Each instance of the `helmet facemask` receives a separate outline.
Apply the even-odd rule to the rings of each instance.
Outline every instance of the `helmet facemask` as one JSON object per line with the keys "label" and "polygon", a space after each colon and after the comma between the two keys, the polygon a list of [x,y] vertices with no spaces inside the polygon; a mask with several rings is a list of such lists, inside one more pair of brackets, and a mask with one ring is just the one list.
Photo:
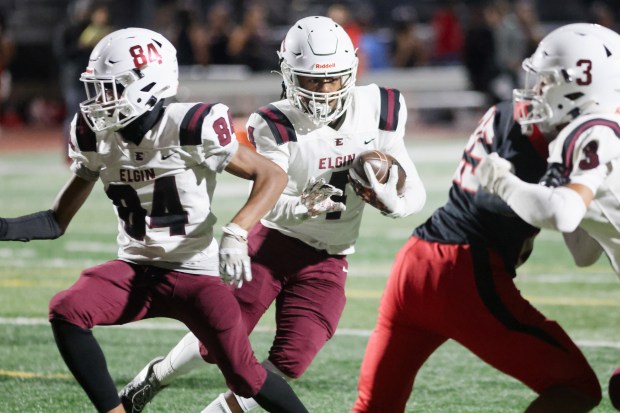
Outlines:
{"label": "helmet facemask", "polygon": [[140,78],[138,70],[132,70],[120,75],[114,76],[96,76],[83,73],[80,79],[84,84],[86,92],[87,99],[80,104],[80,108],[86,120],[93,131],[100,131],[111,128],[116,129],[122,128],[128,124],[134,119],[141,114],[139,110],[132,105],[125,95],[126,87]]}
{"label": "helmet facemask", "polygon": [[[316,124],[320,126],[327,124],[338,118],[347,110],[350,105],[352,97],[351,91],[355,85],[355,74],[357,67],[357,61],[354,67],[339,73],[303,73],[298,71],[294,71],[286,62],[282,62],[281,66],[288,99],[292,104],[307,115]],[[339,78],[341,83],[340,89],[333,92],[317,92],[303,88],[300,84],[300,76],[305,77],[322,79],[329,78]]]}
{"label": "helmet facemask", "polygon": [[525,59],[522,66],[526,73],[525,78],[525,87],[522,89],[513,89],[514,117],[522,127],[524,132],[530,131],[534,123],[543,132],[549,132],[553,129],[550,121],[554,115],[551,107],[547,102],[546,95],[550,90],[567,82],[567,77],[566,72],[558,68],[538,71],[532,66],[529,59]]}

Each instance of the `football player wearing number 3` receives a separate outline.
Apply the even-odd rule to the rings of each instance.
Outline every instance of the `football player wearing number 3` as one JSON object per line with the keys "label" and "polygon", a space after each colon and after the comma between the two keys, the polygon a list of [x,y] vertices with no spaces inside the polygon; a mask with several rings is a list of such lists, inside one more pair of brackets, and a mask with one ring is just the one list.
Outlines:
{"label": "football player wearing number 3", "polygon": [[[50,210],[16,218],[0,219],[0,240],[55,239],[63,234],[99,179],[113,204],[118,218],[118,259],[84,270],[75,284],[51,298],[49,317],[57,346],[68,367],[99,412],[125,412],[107,367],[104,355],[91,330],[96,325],[116,325],[153,317],[170,317],[183,322],[213,354],[230,388],[241,395],[252,397],[269,412],[308,412],[285,380],[262,366],[254,356],[238,304],[227,285],[217,274],[220,269],[223,280],[238,283],[251,277],[247,252],[247,231],[271,208],[286,185],[286,174],[269,160],[238,144],[231,126],[228,108],[222,104],[169,103],[164,100],[177,94],[178,70],[175,48],[162,35],[145,29],[132,28],[115,31],[102,39],[92,51],[89,64],[81,79],[87,88],[87,97],[72,124],[70,150],[72,177],[61,191]],[[213,237],[214,218],[211,209],[217,174],[224,170],[242,178],[253,180],[253,188],[245,204],[224,228],[220,247]]]}
{"label": "football player wearing number 3", "polygon": [[[616,274],[620,274],[620,167],[620,91],[620,37],[614,32],[597,27],[597,34],[609,36],[604,46],[609,50],[607,59],[583,51],[599,46],[579,38],[565,50],[559,40],[562,30],[551,34],[527,63],[527,67],[536,74],[532,89],[519,90],[518,97],[533,109],[520,113],[521,123],[536,125],[558,124],[562,126],[557,138],[551,143],[547,172],[539,185],[529,185],[510,173],[510,162],[493,153],[482,160],[477,172],[482,186],[491,193],[499,196],[523,219],[532,225],[561,232],[577,266],[592,266],[604,252]],[[608,387],[610,400],[616,409],[620,411],[620,367],[613,374]],[[548,80],[557,75],[558,66],[571,76],[569,81],[559,80],[550,85]],[[564,60],[559,64],[551,58],[553,52],[564,55]],[[565,98],[580,93],[573,102]]]}
{"label": "football player wearing number 3", "polygon": [[[436,211],[426,223],[417,228],[397,256],[381,301],[377,325],[371,336],[362,365],[357,398],[353,411],[357,413],[404,412],[418,371],[433,352],[449,339],[455,340],[495,368],[519,380],[539,395],[524,409],[528,412],[588,412],[603,398],[597,377],[577,346],[556,322],[548,319],[522,297],[514,282],[517,267],[527,259],[541,222],[521,218],[516,206],[530,207],[531,213],[541,216],[551,211],[547,203],[516,191],[503,200],[483,190],[482,185],[500,189],[510,180],[501,178],[497,184],[487,177],[497,173],[536,192],[550,189],[537,185],[547,170],[548,144],[569,121],[578,122],[562,145],[567,157],[557,157],[557,162],[572,160],[574,142],[593,138],[599,131],[613,149],[607,156],[617,156],[620,131],[617,116],[612,119],[600,114],[620,103],[620,42],[617,34],[600,26],[585,24],[574,24],[557,29],[542,40],[532,58],[524,60],[524,68],[535,74],[538,81],[534,90],[515,90],[515,101],[498,104],[487,112],[470,138],[454,177],[448,203]],[[483,164],[480,160],[494,152],[508,161]],[[575,214],[586,209],[569,207],[566,201],[557,206],[567,214]],[[561,181],[567,175],[560,172],[547,178]],[[486,168],[485,175],[480,177],[480,168]],[[615,227],[606,221],[607,231]],[[587,256],[591,247],[580,251]],[[583,180],[589,185],[599,180]],[[593,83],[584,82],[591,74]]]}
{"label": "football player wearing number 3", "polygon": [[[404,143],[407,109],[403,98],[398,91],[373,85],[355,86],[358,59],[350,38],[341,27],[329,18],[314,16],[299,20],[289,30],[279,52],[285,92],[283,99],[263,107],[250,116],[247,125],[248,136],[258,152],[270,159],[289,175],[288,185],[272,210],[251,230],[248,240],[253,280],[235,291],[248,333],[252,330],[269,306],[275,301],[277,330],[265,366],[286,379],[297,379],[304,373],[318,352],[334,333],[345,304],[344,288],[348,269],[347,255],[353,253],[365,204],[348,184],[348,173],[356,156],[368,150],[377,149],[393,155],[405,170],[407,177],[402,197],[397,194],[397,171],[384,185],[374,181],[376,195],[385,207],[383,213],[393,218],[404,217],[421,209],[425,201],[425,191]],[[156,392],[196,366],[202,365],[210,356],[190,333],[165,358],[152,360],[123,391],[123,399],[131,400],[135,411],[140,411]],[[221,395],[204,409],[204,413],[249,411],[257,405],[255,400],[230,392]]]}

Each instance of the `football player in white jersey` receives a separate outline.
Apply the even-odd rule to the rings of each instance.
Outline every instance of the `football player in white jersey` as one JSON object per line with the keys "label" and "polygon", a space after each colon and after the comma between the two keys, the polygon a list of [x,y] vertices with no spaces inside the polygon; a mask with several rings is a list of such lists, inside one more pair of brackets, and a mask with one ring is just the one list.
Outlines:
{"label": "football player in white jersey", "polygon": [[[96,325],[116,325],[151,317],[170,317],[181,321],[190,328],[214,356],[231,389],[255,400],[268,411],[308,412],[285,380],[262,366],[254,356],[238,304],[227,285],[218,275],[218,268],[225,281],[240,282],[251,278],[247,248],[247,232],[274,204],[286,183],[286,176],[281,169],[265,158],[238,144],[230,120],[228,108],[224,104],[170,103],[164,100],[177,95],[178,69],[175,47],[161,35],[146,29],[129,28],[116,31],[103,38],[92,51],[88,67],[80,79],[86,86],[87,98],[72,123],[70,150],[72,177],[61,191],[50,210],[16,218],[0,219],[0,240],[54,239],[62,235],[99,180],[114,206],[118,221],[118,259],[84,270],[75,284],[51,298],[49,316],[57,346],[68,367],[99,412],[123,412],[132,406],[123,406],[107,367],[103,353],[91,330]],[[213,237],[214,217],[211,210],[217,174],[223,170],[254,182],[246,203],[224,228],[220,247]]]}
{"label": "football player in white jersey", "polygon": [[[348,266],[347,255],[353,253],[365,204],[348,183],[350,168],[356,156],[367,150],[378,149],[394,156],[407,173],[405,188],[400,196],[396,188],[398,174],[392,168],[391,178],[383,185],[372,179],[368,184],[385,207],[382,213],[393,218],[404,217],[420,210],[425,203],[426,193],[403,141],[408,108],[399,91],[373,85],[355,86],[358,60],[352,42],[341,26],[327,17],[313,16],[299,20],[289,30],[278,53],[284,88],[282,100],[263,106],[250,116],[246,126],[249,140],[259,152],[281,167],[288,175],[288,184],[276,204],[251,231],[248,239],[253,280],[234,292],[241,306],[247,331],[251,331],[269,306],[275,301],[277,329],[274,341],[264,365],[286,379],[296,379],[303,374],[324,344],[333,336],[345,304],[344,288]],[[123,400],[130,399],[143,406],[162,388],[170,384],[174,379],[209,360],[211,356],[190,332],[165,358],[155,358],[122,391]],[[229,392],[221,395],[204,409],[204,413],[248,411],[256,406],[257,401]]]}
{"label": "football player in white jersey", "polygon": [[[476,172],[486,190],[501,197],[522,219],[534,226],[561,231],[577,266],[588,266],[596,262],[604,252],[615,272],[620,274],[620,36],[609,29],[592,24],[571,24],[555,30],[545,37],[533,55],[524,61],[523,66],[528,74],[534,75],[533,87],[514,91],[514,99],[521,109],[516,115],[523,128],[537,126],[553,139],[549,146],[548,170],[539,185],[524,183],[512,174],[510,163],[494,154],[489,155],[479,165]],[[620,399],[609,392],[614,406],[620,410]],[[612,380],[620,380],[620,370]]]}

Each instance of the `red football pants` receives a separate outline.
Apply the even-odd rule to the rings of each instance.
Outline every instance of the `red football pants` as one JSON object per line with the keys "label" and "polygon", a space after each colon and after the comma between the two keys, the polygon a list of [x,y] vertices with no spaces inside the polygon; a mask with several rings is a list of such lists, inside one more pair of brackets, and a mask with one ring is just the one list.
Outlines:
{"label": "red football pants", "polygon": [[577,346],[555,321],[547,319],[521,295],[498,255],[489,250],[468,245],[455,245],[432,243],[413,237],[398,252],[380,306],[377,324],[369,340],[362,364],[358,387],[358,397],[353,410],[359,413],[393,413],[404,412],[418,371],[431,354],[449,338],[457,341],[493,367],[521,381],[537,393],[557,385],[571,387],[595,399],[601,399],[601,388],[593,371]]}

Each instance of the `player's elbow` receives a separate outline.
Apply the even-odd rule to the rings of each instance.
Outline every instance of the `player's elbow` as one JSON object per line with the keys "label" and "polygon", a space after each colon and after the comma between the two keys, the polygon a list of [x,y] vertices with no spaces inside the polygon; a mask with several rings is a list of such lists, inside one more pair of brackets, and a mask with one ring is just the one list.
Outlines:
{"label": "player's elbow", "polygon": [[578,217],[574,215],[563,213],[565,212],[560,212],[554,216],[554,222],[553,227],[559,231],[562,232],[568,233],[572,232],[576,230],[581,221],[581,217]]}
{"label": "player's elbow", "polygon": [[550,206],[548,206],[553,220],[553,227],[559,231],[565,233],[571,233],[577,229],[586,212],[586,206],[583,200],[579,194],[571,189],[563,187],[553,189]]}

